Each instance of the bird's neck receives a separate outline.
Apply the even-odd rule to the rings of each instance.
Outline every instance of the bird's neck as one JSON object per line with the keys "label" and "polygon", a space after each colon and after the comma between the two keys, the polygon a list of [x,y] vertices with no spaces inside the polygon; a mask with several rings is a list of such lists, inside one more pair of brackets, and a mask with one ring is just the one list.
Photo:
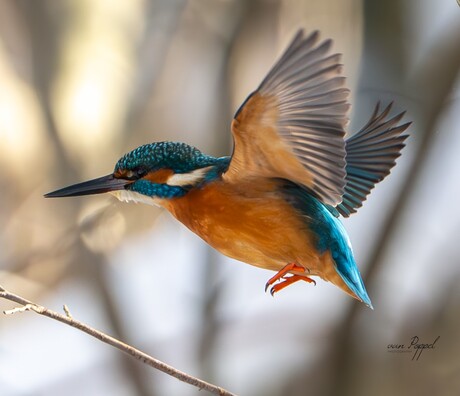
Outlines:
{"label": "bird's neck", "polygon": [[204,177],[200,183],[205,184],[213,181],[220,178],[223,173],[227,170],[231,159],[228,155],[224,157],[214,158],[214,163],[208,167],[204,176]]}
{"label": "bird's neck", "polygon": [[[178,187],[183,190],[179,191],[176,189],[170,189],[174,193],[170,196],[180,196],[185,195],[185,193],[193,189],[202,187],[208,183],[220,179],[221,175],[227,170],[230,161],[230,157],[222,157],[218,158],[207,156],[207,162],[205,166],[198,167],[194,169],[191,169],[186,172],[176,172],[167,179],[166,186],[169,187]],[[175,191],[178,194],[174,194]]]}

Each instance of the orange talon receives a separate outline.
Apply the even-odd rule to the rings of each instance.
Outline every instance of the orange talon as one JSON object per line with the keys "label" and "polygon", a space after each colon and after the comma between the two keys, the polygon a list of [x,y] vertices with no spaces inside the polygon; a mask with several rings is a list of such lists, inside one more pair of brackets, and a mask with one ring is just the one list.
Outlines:
{"label": "orange talon", "polygon": [[[289,263],[280,270],[272,277],[268,280],[265,286],[265,292],[266,292],[268,288],[276,282],[280,280],[291,271],[298,271],[305,272],[305,268],[295,263]],[[312,279],[308,278],[306,278],[310,280]],[[290,282],[293,283],[294,281]]]}
{"label": "orange talon", "polygon": [[306,282],[315,284],[316,286],[316,281],[306,276],[300,275],[293,275],[288,277],[284,277],[282,281],[274,286],[270,289],[270,293],[273,297],[275,293],[278,292],[288,286],[300,280],[306,281]]}

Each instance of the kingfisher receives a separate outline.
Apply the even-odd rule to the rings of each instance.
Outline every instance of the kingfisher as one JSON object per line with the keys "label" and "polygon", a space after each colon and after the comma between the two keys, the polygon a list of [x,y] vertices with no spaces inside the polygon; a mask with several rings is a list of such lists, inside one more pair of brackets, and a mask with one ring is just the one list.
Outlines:
{"label": "kingfisher", "polygon": [[372,309],[372,304],[356,263],[349,238],[339,218],[347,217],[356,212],[376,184],[388,175],[403,147],[409,123],[400,124],[404,112],[390,117],[391,103],[382,110],[378,103],[368,122],[356,133],[344,139],[350,105],[340,62],[341,54],[331,53],[332,39],[321,41],[318,30],[308,35],[301,29],[255,91],[250,94],[236,112],[231,127],[234,145],[232,155],[217,158],[203,153],[196,148],[181,142],[157,142],[143,145],[124,155],[109,175],[69,186],[46,194],[48,198],[78,196],[110,192],[122,201],[160,205],[215,249],[236,260],[276,272],[264,286],[272,295],[298,281],[316,284],[314,277],[330,282]]}

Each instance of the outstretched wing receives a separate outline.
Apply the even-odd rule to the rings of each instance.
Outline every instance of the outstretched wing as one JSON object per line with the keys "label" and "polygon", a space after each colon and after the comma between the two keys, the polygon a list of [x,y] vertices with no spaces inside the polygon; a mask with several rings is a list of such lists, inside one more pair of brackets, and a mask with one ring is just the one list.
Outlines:
{"label": "outstretched wing", "polygon": [[318,31],[305,38],[304,31],[300,30],[287,49],[262,82],[257,90],[247,98],[235,115],[232,125],[232,130],[234,141],[234,150],[229,167],[223,177],[227,180],[236,182],[242,178],[251,177],[269,177],[284,178],[310,189],[325,203],[335,206],[341,202],[345,184],[345,156],[344,127],[348,121],[347,114],[349,107],[347,100],[349,92],[344,86],[345,79],[341,74],[340,54],[328,54],[333,41],[327,40],[320,43]]}
{"label": "outstretched wing", "polygon": [[345,191],[342,202],[336,208],[342,216],[347,217],[354,213],[361,207],[367,196],[377,183],[384,179],[389,173],[404,146],[404,142],[408,135],[401,134],[410,126],[410,122],[401,125],[397,125],[405,113],[401,113],[390,119],[386,120],[392,106],[391,102],[379,115],[379,103],[376,107],[368,123],[357,133],[346,140],[346,158],[347,164],[346,169],[347,173]]}

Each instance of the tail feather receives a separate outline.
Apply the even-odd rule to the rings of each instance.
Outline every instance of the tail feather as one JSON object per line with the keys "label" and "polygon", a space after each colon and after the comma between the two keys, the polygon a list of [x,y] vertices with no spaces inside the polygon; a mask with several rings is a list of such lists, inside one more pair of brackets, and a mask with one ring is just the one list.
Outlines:
{"label": "tail feather", "polygon": [[349,290],[344,290],[354,297],[361,301],[373,310],[372,304],[367,292],[359,270],[356,263],[348,236],[342,223],[336,218],[331,216],[331,221],[334,225],[331,229],[332,240],[329,247],[334,261],[337,273],[343,281]]}
{"label": "tail feather", "polygon": [[357,266],[353,258],[351,264],[349,260],[345,269],[340,261],[336,259],[337,272],[350,290],[354,296],[356,298],[361,301],[370,308],[373,309],[372,304]]}
{"label": "tail feather", "polygon": [[379,115],[380,107],[378,102],[371,117],[364,127],[357,133],[346,140],[346,179],[347,183],[344,190],[343,201],[335,208],[341,215],[347,217],[356,212],[366,199],[371,190],[390,173],[391,168],[395,165],[395,160],[399,157],[405,141],[408,135],[403,133],[411,124],[411,122],[398,125],[405,113],[405,111],[387,120],[393,103],[390,103]]}

